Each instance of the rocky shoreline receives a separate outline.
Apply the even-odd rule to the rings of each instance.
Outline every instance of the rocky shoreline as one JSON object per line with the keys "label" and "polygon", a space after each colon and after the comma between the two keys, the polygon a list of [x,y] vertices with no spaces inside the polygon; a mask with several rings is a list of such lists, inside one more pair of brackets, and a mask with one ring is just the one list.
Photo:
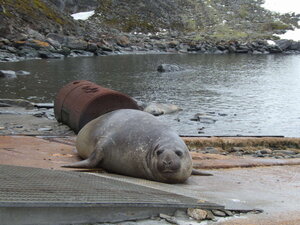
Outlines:
{"label": "rocky shoreline", "polygon": [[221,41],[217,42],[207,41],[197,41],[192,37],[181,37],[164,33],[151,34],[133,33],[122,33],[117,35],[107,34],[96,40],[88,40],[73,36],[66,36],[54,33],[50,33],[46,36],[35,31],[33,33],[25,37],[22,36],[11,40],[4,38],[0,38],[0,62],[12,62],[33,59],[62,59],[66,57],[76,57],[130,54],[171,53],[196,54],[276,54],[280,53],[287,54],[300,54],[300,42],[289,40],[277,40],[273,41],[259,40],[246,42],[238,41]]}

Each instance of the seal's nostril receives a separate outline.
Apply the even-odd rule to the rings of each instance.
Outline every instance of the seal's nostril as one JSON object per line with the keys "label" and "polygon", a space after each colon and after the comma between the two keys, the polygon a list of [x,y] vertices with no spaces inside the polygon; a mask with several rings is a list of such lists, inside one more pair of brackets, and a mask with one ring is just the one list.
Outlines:
{"label": "seal's nostril", "polygon": [[170,166],[172,163],[172,161],[165,161],[164,159],[163,164],[166,166]]}

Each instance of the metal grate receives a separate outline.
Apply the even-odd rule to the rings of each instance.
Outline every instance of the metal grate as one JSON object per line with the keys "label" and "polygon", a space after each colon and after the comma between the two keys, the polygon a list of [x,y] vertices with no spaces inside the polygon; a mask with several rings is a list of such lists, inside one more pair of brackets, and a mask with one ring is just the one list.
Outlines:
{"label": "metal grate", "polygon": [[0,165],[0,207],[85,207],[90,207],[94,206],[103,207],[134,206],[143,207],[170,207],[185,208],[190,207],[213,208],[219,208],[222,206],[206,202],[200,202],[196,199],[180,195],[118,180],[79,172],[57,171],[36,168]]}

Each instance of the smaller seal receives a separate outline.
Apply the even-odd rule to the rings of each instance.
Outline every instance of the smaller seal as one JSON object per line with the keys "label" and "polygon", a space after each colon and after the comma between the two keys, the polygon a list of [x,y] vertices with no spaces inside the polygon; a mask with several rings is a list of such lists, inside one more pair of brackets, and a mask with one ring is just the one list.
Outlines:
{"label": "smaller seal", "polygon": [[79,156],[85,160],[69,165],[64,167],[83,168],[95,168],[99,167],[110,172],[167,183],[180,183],[185,182],[192,173],[198,175],[210,175],[192,170],[192,158],[186,145],[176,132],[167,126],[152,115],[143,111],[128,109],[120,109],[105,114],[91,121],[82,128],[77,137],[76,146]]}

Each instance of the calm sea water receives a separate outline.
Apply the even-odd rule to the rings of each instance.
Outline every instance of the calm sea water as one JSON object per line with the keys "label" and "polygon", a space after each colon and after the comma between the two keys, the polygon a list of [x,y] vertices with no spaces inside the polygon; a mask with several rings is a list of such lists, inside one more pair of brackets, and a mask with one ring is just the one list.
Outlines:
{"label": "calm sea water", "polygon": [[[177,54],[167,55],[149,55],[127,55],[81,58],[68,58],[64,60],[36,60],[11,63],[0,63],[0,69],[23,70],[31,72],[30,76],[20,76],[16,79],[0,79],[0,98],[22,98],[37,102],[53,102],[56,93],[62,86],[71,81],[79,79],[84,79],[92,81],[109,88],[123,92],[141,101],[150,102],[170,103],[180,106],[183,110],[176,114],[160,116],[159,119],[166,121],[181,134],[197,135],[200,130],[201,135],[280,135],[296,137],[300,137],[300,55],[181,55]],[[176,64],[186,69],[180,72],[168,73],[158,73],[155,68],[162,63]],[[189,120],[197,113],[207,114],[216,119],[216,123],[208,124]]]}

